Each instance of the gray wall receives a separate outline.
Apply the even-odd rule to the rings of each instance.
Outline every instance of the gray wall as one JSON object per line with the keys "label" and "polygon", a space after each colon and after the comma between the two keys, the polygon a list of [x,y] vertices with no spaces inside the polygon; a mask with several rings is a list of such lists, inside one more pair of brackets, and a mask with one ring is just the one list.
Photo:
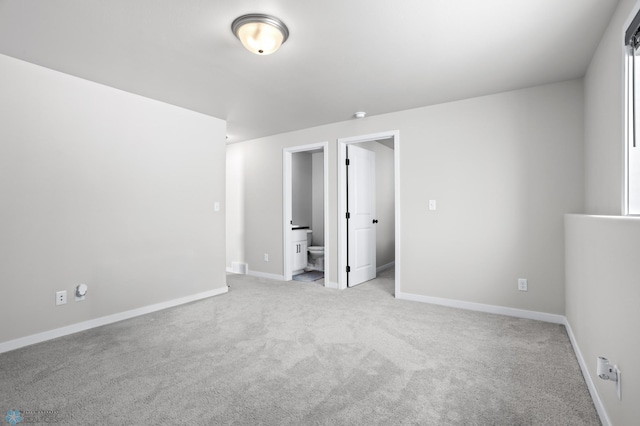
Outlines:
{"label": "gray wall", "polygon": [[311,227],[312,223],[312,158],[310,153],[306,152],[292,153],[292,220],[294,225],[308,226]]}
{"label": "gray wall", "polygon": [[620,215],[622,211],[623,160],[623,118],[624,98],[622,77],[624,73],[623,48],[623,29],[625,21],[630,14],[635,1],[623,0],[618,6],[592,59],[584,79],[585,89],[585,191],[586,213],[595,214]]}
{"label": "gray wall", "polygon": [[[638,257],[640,250],[640,219],[598,216],[567,216],[566,221],[567,272],[566,283],[566,316],[588,368],[590,378],[594,383],[612,424],[619,425],[636,424],[640,415],[640,372],[637,361],[640,357],[640,340],[638,332],[640,292],[640,273]],[[585,102],[585,196],[587,213],[601,215],[620,215],[622,211],[623,161],[624,138],[623,125],[623,57],[622,37],[626,22],[638,8],[636,1],[622,0],[618,6],[590,64],[584,80]],[[595,360],[597,356],[605,356],[618,364],[622,371],[622,401],[618,401],[613,383],[600,380],[595,373]]]}
{"label": "gray wall", "polygon": [[[567,298],[566,315],[579,349],[586,363],[589,373],[613,425],[636,425],[640,417],[640,366],[638,362],[640,351],[640,334],[637,329],[640,324],[640,260],[640,219],[608,216],[567,215],[566,220],[566,288]],[[622,374],[622,401],[618,400],[614,383],[598,379],[595,360],[599,356],[604,356],[620,367]]]}
{"label": "gray wall", "polygon": [[226,267],[230,270],[232,261],[244,262],[245,256],[244,250],[245,234],[245,202],[244,204],[245,186],[244,181],[245,177],[242,152],[232,149],[232,145],[226,146],[226,209],[227,213],[226,218]]}
{"label": "gray wall", "polygon": [[324,154],[320,152],[312,154],[312,222],[311,229],[313,230],[312,237],[312,244],[315,246],[324,246]]}
{"label": "gray wall", "polygon": [[[583,95],[582,79],[565,82],[333,124],[234,144],[229,150],[238,151],[243,158],[245,189],[245,259],[252,270],[282,276],[282,148],[329,140],[329,211],[337,212],[337,139],[394,130],[400,131],[400,176],[401,220],[402,292],[559,314],[564,314],[564,247],[563,214],[581,212],[583,204]],[[337,265],[337,218],[335,212],[329,219],[331,265]],[[517,291],[518,277],[529,278],[529,292]],[[428,199],[438,200],[438,211],[428,211]],[[336,283],[337,275],[335,267],[330,270],[329,281]],[[262,262],[262,253],[270,253],[270,263]]]}
{"label": "gray wall", "polygon": [[[225,252],[225,145],[225,123],[217,119],[104,86],[0,55],[0,118],[0,193],[3,199],[0,214],[0,281],[6,302],[0,312],[0,342],[6,341],[132,309],[226,287],[224,266]],[[86,301],[73,302],[73,288],[82,281],[90,287]],[[54,296],[57,290],[68,290],[68,304],[55,307]],[[214,201],[221,202],[221,212],[214,213]]]}

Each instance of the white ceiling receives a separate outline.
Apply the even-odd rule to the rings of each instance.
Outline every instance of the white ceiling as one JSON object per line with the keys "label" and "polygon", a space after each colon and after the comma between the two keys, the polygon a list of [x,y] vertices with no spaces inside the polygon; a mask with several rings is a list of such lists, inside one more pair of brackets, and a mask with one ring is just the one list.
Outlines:
{"label": "white ceiling", "polygon": [[[351,119],[355,111],[366,111],[369,116],[574,78],[582,77],[618,0],[331,0],[315,1],[293,0],[0,0],[0,53],[100,83],[228,120],[229,141],[234,142]],[[291,32],[289,40],[273,55],[261,57],[248,53],[230,31],[232,20],[245,13],[271,13],[284,21]]]}

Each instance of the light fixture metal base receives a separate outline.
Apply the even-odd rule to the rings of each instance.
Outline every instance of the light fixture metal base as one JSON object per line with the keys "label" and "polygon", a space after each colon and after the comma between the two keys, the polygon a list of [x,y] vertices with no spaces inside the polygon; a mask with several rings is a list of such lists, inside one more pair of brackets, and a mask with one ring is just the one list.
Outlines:
{"label": "light fixture metal base", "polygon": [[[289,38],[289,31],[287,27],[281,20],[274,16],[263,14],[246,14],[235,19],[231,25],[231,29],[233,33],[242,43],[247,49],[253,53],[261,55],[263,54],[267,55],[276,51]],[[276,37],[274,31],[278,34]]]}

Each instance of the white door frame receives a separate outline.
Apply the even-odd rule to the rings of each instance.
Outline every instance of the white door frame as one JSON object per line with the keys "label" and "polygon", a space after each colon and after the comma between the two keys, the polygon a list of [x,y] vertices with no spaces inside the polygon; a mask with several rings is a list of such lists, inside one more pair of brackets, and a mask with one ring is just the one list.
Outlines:
{"label": "white door frame", "polygon": [[395,295],[400,294],[401,277],[400,273],[401,269],[401,248],[400,240],[401,236],[400,229],[401,222],[400,171],[400,139],[398,130],[338,139],[338,289],[347,289],[347,274],[346,270],[347,262],[347,241],[346,212],[347,201],[346,174],[347,145],[393,138],[394,142],[394,179],[395,241]]}
{"label": "white door frame", "polygon": [[283,245],[283,262],[284,280],[288,281],[292,280],[292,242],[291,221],[292,189],[291,185],[292,177],[292,153],[304,152],[321,149],[323,150],[323,162],[324,174],[323,178],[324,192],[323,196],[324,202],[324,265],[325,287],[329,281],[330,263],[329,224],[329,183],[328,141],[317,143],[283,148]]}

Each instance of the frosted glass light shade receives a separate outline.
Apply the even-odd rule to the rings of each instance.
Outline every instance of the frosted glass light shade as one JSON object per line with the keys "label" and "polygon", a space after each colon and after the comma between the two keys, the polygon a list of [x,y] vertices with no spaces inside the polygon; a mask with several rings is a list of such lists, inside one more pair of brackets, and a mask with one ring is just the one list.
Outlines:
{"label": "frosted glass light shade", "polygon": [[241,42],[246,49],[253,53],[260,55],[267,55],[277,51],[280,46],[285,42],[289,34],[287,27],[278,19],[271,16],[258,14],[242,15],[232,23],[232,31]]}

